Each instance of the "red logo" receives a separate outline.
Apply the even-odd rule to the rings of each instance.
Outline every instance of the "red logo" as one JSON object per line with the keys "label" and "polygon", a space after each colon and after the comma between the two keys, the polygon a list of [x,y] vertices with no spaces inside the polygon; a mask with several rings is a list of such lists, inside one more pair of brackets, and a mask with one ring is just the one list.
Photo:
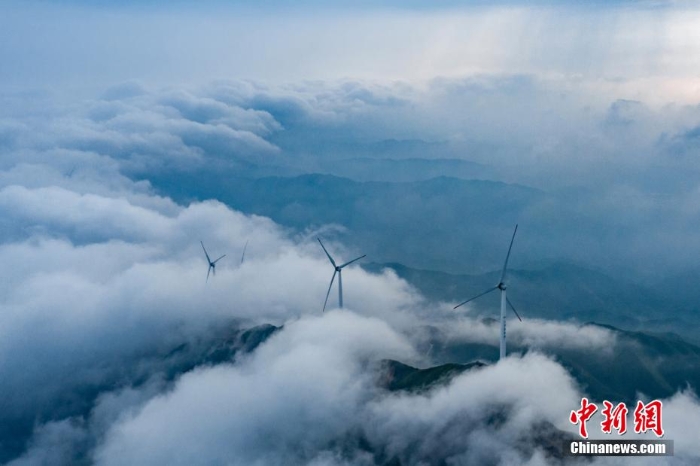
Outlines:
{"label": "red logo", "polygon": [[626,418],[628,411],[625,403],[620,403],[613,408],[613,404],[606,400],[603,402],[605,407],[602,412],[605,419],[601,422],[602,433],[612,433],[612,428],[616,429],[619,436],[625,433],[627,429]]}
{"label": "red logo", "polygon": [[634,414],[634,431],[637,433],[643,433],[649,430],[653,431],[657,437],[661,437],[665,434],[662,425],[662,402],[658,400],[655,400],[645,405],[640,401],[638,401]]}
{"label": "red logo", "polygon": [[[645,404],[641,401],[638,402],[634,411],[634,432],[640,434],[651,430],[658,437],[665,435],[662,425],[662,401],[655,400]],[[611,401],[603,400],[604,408],[601,413],[604,418],[600,425],[603,433],[611,434],[614,428],[620,436],[627,431],[627,415],[629,411],[624,402],[614,405]],[[569,421],[575,425],[579,425],[579,433],[582,438],[588,438],[586,423],[598,410],[598,406],[584,397],[581,401],[581,409],[571,411]]]}
{"label": "red logo", "polygon": [[581,408],[576,411],[571,411],[570,418],[570,422],[575,425],[579,423],[579,430],[580,436],[584,438],[588,438],[588,435],[586,427],[586,423],[589,419],[597,410],[597,406],[593,403],[589,403],[587,398],[583,397],[581,403]]}

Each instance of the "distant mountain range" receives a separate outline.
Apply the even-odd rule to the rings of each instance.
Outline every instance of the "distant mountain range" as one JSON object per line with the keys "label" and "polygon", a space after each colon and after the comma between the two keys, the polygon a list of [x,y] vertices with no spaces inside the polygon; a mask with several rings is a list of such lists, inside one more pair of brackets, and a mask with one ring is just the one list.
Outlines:
{"label": "distant mountain range", "polygon": [[481,179],[491,179],[495,178],[493,171],[490,167],[477,163],[460,159],[436,159],[414,158],[401,159],[387,158],[356,157],[337,160],[318,160],[320,173],[343,177],[362,182],[366,181],[407,182],[423,181],[434,178],[446,176],[468,180]]}
{"label": "distant mountain range", "polygon": [[[650,288],[637,284],[625,282],[602,273],[569,263],[558,262],[536,270],[510,270],[508,275],[510,299],[524,318],[535,317],[553,320],[575,320],[582,323],[593,321],[634,330],[643,330],[655,332],[675,332],[692,342],[700,341],[696,330],[700,324],[700,312],[686,302],[676,301]],[[371,263],[362,265],[367,271],[378,272],[386,268],[394,270],[397,275],[410,283],[430,300],[449,302],[461,302],[493,286],[498,282],[500,270],[478,275],[460,275],[412,268],[396,263],[381,264]],[[500,305],[496,294],[482,297],[472,306],[483,314],[496,316]]]}
{"label": "distant mountain range", "polygon": [[[387,264],[431,299],[460,301],[494,285],[515,221],[523,220],[511,261],[512,301],[526,315],[562,320],[592,321],[634,329],[680,332],[685,339],[700,342],[694,329],[700,328],[700,288],[695,286],[697,270],[673,277],[659,276],[656,282],[639,283],[628,280],[633,274],[612,273],[597,261],[592,251],[619,234],[619,230],[607,231],[603,225],[571,224],[540,214],[544,206],[558,205],[550,194],[527,187],[499,182],[440,177],[408,182],[361,181],[321,174],[308,174],[299,176],[250,178],[232,177],[224,170],[177,175],[177,184],[156,176],[152,181],[158,189],[180,201],[216,198],[243,212],[267,216],[282,225],[304,232],[329,224],[343,227],[334,235],[355,252],[367,254],[370,261]],[[391,166],[425,168],[426,173],[452,166],[456,171],[476,167],[469,162],[437,161],[410,158],[397,160],[358,158],[346,162],[336,159],[332,162],[388,170]],[[619,262],[610,257],[608,263],[620,268]],[[488,297],[476,307],[488,307]],[[572,221],[581,222],[575,215]]]}
{"label": "distant mountain range", "polygon": [[[441,177],[411,182],[361,182],[329,175],[314,174],[291,177],[266,177],[253,179],[228,176],[224,173],[193,173],[171,179],[165,176],[151,178],[151,182],[162,192],[183,203],[195,200],[217,199],[242,212],[267,216],[276,222],[300,231],[331,224],[342,226],[346,232],[338,237],[346,244],[363,252],[378,261],[396,261],[419,267],[450,271],[463,271],[467,257],[471,266],[484,268],[493,263],[495,254],[491,247],[499,247],[499,261],[516,221],[526,208],[546,196],[543,192],[531,188],[498,182]],[[528,256],[536,257],[524,241],[520,246],[518,260]]]}
{"label": "distant mountain range", "polygon": [[[694,285],[698,272],[672,266],[674,259],[670,257],[667,271],[656,270],[645,258],[663,254],[663,245],[652,243],[643,234],[643,224],[629,224],[614,211],[600,211],[588,205],[596,200],[594,190],[581,188],[551,193],[521,185],[461,177],[475,170],[473,177],[478,178],[479,164],[457,160],[351,158],[327,161],[327,172],[344,176],[317,173],[297,175],[297,169],[262,170],[260,166],[239,162],[235,169],[217,164],[192,171],[149,175],[149,180],[158,191],[182,203],[215,198],[244,213],[262,215],[299,232],[307,232],[326,225],[340,226],[334,236],[350,248],[366,254],[374,262],[396,262],[416,268],[448,272],[477,274],[497,269],[502,261],[515,223],[520,225],[511,262],[515,269],[531,269],[558,262],[573,263],[655,287],[664,297],[697,307],[700,297]],[[267,176],[271,172],[282,176]]]}

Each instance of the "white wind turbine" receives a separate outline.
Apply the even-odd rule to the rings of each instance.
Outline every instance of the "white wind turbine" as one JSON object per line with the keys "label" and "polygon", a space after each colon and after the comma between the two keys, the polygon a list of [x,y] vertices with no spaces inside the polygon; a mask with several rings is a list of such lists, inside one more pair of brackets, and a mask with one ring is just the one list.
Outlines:
{"label": "white wind turbine", "polygon": [[343,268],[360,259],[366,257],[366,255],[363,255],[343,264],[338,266],[334,260],[328,252],[323,244],[319,238],[317,238],[328,258],[334,268],[334,272],[330,283],[324,303],[323,310],[324,313],[328,299],[336,274],[338,275],[339,281],[338,285],[339,295],[339,308],[343,308],[342,280],[342,270]]}
{"label": "white wind turbine", "polygon": [[215,275],[215,271],[216,263],[224,257],[227,255],[225,254],[213,261],[210,258],[204,246],[202,241],[200,241],[200,245],[201,244],[205,254],[209,266],[208,269],[206,280],[208,283],[208,279],[211,272],[214,276]]}
{"label": "white wind turbine", "polygon": [[498,289],[501,289],[501,312],[500,351],[500,359],[506,358],[506,305],[509,305],[520,321],[522,320],[514,307],[506,295],[506,291],[507,287],[506,282],[506,275],[508,262],[518,225],[516,224],[502,271],[499,282],[496,286],[485,291],[461,303],[454,307],[454,310],[467,303]]}

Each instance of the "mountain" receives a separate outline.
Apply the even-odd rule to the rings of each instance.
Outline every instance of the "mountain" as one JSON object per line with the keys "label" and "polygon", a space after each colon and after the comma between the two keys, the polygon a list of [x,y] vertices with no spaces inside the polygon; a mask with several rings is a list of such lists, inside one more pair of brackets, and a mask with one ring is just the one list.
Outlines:
{"label": "mountain", "polygon": [[[556,320],[575,320],[581,322],[593,321],[637,330],[677,332],[690,341],[697,342],[698,336],[695,330],[700,323],[700,312],[692,308],[686,308],[651,288],[617,279],[600,272],[569,263],[555,262],[536,270],[524,270],[516,269],[508,271],[509,297],[523,318],[533,317]],[[371,263],[361,265],[366,270],[377,273],[386,268],[393,270],[431,300],[457,303],[476,295],[496,284],[500,276],[500,270],[478,275],[456,274],[412,268],[396,263]],[[499,295],[494,293],[478,299],[472,306],[477,312],[497,317],[500,307]]]}
{"label": "mountain", "polygon": [[183,343],[175,348],[162,358],[160,362],[164,367],[168,380],[173,380],[186,372],[200,366],[211,366],[234,361],[237,355],[250,353],[271,336],[282,328],[268,324],[264,324],[248,329],[241,329],[236,326],[227,326],[213,330],[207,338],[199,341]]}
{"label": "mountain", "polygon": [[[667,332],[657,333],[624,330],[613,326],[594,323],[587,324],[611,331],[615,338],[615,345],[612,351],[591,351],[587,348],[549,349],[547,353],[567,368],[584,390],[596,400],[635,402],[640,392],[651,398],[666,398],[689,387],[696,392],[700,392],[700,346],[688,342],[676,334]],[[432,359],[439,363],[435,366],[419,369],[394,360],[379,360],[377,384],[390,391],[423,392],[445,383],[465,371],[479,369],[487,365],[489,360],[496,361],[498,353],[497,340],[493,345],[477,344],[446,344],[434,334]],[[263,325],[246,330],[230,329],[228,334],[224,331],[210,342],[190,352],[197,357],[188,358],[193,367],[181,366],[181,374],[199,365],[209,365],[232,360],[238,352],[250,352],[282,328],[269,325]],[[523,353],[531,349],[510,344],[509,353]],[[495,326],[499,323],[495,320],[486,320]],[[173,354],[165,357],[172,364]],[[179,351],[187,353],[186,348]]]}
{"label": "mountain", "polygon": [[700,289],[697,285],[700,275],[700,267],[696,267],[689,270],[667,276],[663,276],[662,279],[652,284],[670,301],[675,302],[679,302],[685,307],[694,308],[696,312],[700,312]]}
{"label": "mountain", "polygon": [[[514,223],[526,209],[545,197],[544,193],[528,187],[498,182],[441,177],[411,182],[359,182],[335,176],[315,174],[292,177],[266,177],[254,179],[231,177],[221,173],[183,175],[176,184],[167,178],[154,177],[151,181],[158,190],[182,203],[195,200],[218,199],[241,212],[266,216],[283,225],[301,231],[332,224],[342,227],[340,238],[346,244],[382,262],[397,261],[419,267],[451,271],[463,270],[465,260],[484,267],[493,262],[492,248],[508,240]],[[518,257],[528,256],[530,249],[523,249]]]}
{"label": "mountain", "polygon": [[651,398],[666,398],[681,390],[692,388],[696,394],[700,393],[700,346],[690,344],[674,333],[651,333],[628,331],[609,326],[602,326],[614,332],[616,339],[615,351],[609,354],[597,354],[569,351],[562,351],[557,356],[560,361],[582,385],[584,389],[598,399],[613,399],[630,402],[636,402],[639,392]]}
{"label": "mountain", "polygon": [[[629,331],[606,325],[590,323],[590,325],[608,329],[615,336],[615,342],[610,351],[592,351],[587,348],[565,348],[538,350],[552,357],[565,367],[578,382],[584,391],[596,400],[624,401],[629,404],[638,401],[640,393],[652,398],[666,398],[681,390],[690,388],[700,394],[700,346],[689,343],[676,334]],[[438,337],[432,341],[433,347],[433,359],[444,362],[449,361],[454,364],[466,364],[476,360],[496,361],[498,357],[497,340],[491,345],[470,343],[446,344]],[[509,342],[508,350],[509,354],[529,352],[529,348]],[[490,325],[498,325],[497,320],[492,320]]]}
{"label": "mountain", "polygon": [[[629,405],[637,400],[640,393],[652,398],[665,398],[689,387],[697,392],[700,385],[700,347],[687,342],[675,334],[628,331],[613,327],[590,323],[607,329],[615,335],[616,341],[613,351],[591,351],[587,348],[550,350],[548,354],[567,368],[586,393],[596,400],[625,401]],[[97,398],[107,392],[128,387],[138,388],[151,377],[161,374],[169,385],[183,374],[198,367],[233,362],[239,355],[253,351],[282,328],[271,325],[262,325],[247,329],[232,323],[215,329],[197,341],[185,341],[159,354],[141,355],[132,360],[125,360],[112,379],[93,385],[84,383],[71,389],[55,407],[27,414],[26,419],[8,419],[0,417],[0,454],[3,462],[22,454],[36,424],[67,418],[87,418]],[[450,344],[435,331],[431,358],[438,363],[433,367],[416,368],[394,360],[378,360],[375,367],[377,385],[388,392],[424,393],[447,383],[453,378],[466,371],[482,369],[497,358],[497,344]],[[544,423],[531,431],[526,438],[518,439],[518,445],[523,449],[543,448],[548,456],[560,458],[563,453],[561,447],[571,435],[560,431],[550,424]],[[338,440],[358,444],[374,457],[376,464],[402,465],[400,460],[372,447],[363,438]],[[528,348],[510,345],[510,353],[527,352]],[[498,423],[500,418],[496,415],[490,422]],[[484,320],[496,326],[496,320]]]}
{"label": "mountain", "polygon": [[389,158],[356,157],[338,160],[319,160],[319,172],[360,181],[415,182],[445,176],[466,179],[491,179],[495,176],[491,168],[481,164],[461,159],[438,159],[416,158],[399,159]]}
{"label": "mountain", "polygon": [[436,386],[447,383],[454,377],[468,370],[477,369],[486,365],[484,362],[479,361],[463,364],[448,363],[423,369],[419,369],[393,360],[382,360],[380,366],[380,372],[379,385],[391,391],[398,391],[421,392],[426,391]]}
{"label": "mountain", "polygon": [[0,411],[0,463],[4,463],[22,453],[36,425],[47,422],[76,417],[84,418],[88,416],[98,397],[105,393],[127,387],[139,388],[154,377],[162,376],[166,384],[170,384],[183,374],[198,367],[233,362],[237,355],[252,352],[269,337],[281,328],[266,324],[247,329],[241,328],[235,323],[217,328],[213,328],[207,336],[196,341],[187,341],[160,353],[134,355],[133,359],[126,358],[116,367],[111,367],[104,370],[104,376],[96,380],[88,374],[70,374],[73,379],[81,381],[75,383],[57,397],[52,404],[35,406],[33,411],[25,413],[22,417],[9,417]]}

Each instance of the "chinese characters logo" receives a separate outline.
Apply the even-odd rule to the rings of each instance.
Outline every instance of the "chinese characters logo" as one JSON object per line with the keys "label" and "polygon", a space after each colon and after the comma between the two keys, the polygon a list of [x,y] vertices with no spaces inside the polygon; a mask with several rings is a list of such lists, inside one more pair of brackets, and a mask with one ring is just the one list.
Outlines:
{"label": "chinese characters logo", "polygon": [[[637,402],[633,415],[634,425],[634,432],[640,434],[651,430],[658,438],[663,437],[664,433],[662,425],[662,402],[657,399],[645,404],[641,401]],[[627,419],[628,409],[625,403],[614,404],[606,400],[602,402],[605,407],[600,411],[604,421],[600,422],[602,433],[610,434],[615,430],[620,436],[627,431]],[[581,401],[581,409],[571,411],[569,419],[572,424],[579,426],[579,433],[582,438],[588,438],[587,423],[598,410],[598,406],[584,397]]]}

